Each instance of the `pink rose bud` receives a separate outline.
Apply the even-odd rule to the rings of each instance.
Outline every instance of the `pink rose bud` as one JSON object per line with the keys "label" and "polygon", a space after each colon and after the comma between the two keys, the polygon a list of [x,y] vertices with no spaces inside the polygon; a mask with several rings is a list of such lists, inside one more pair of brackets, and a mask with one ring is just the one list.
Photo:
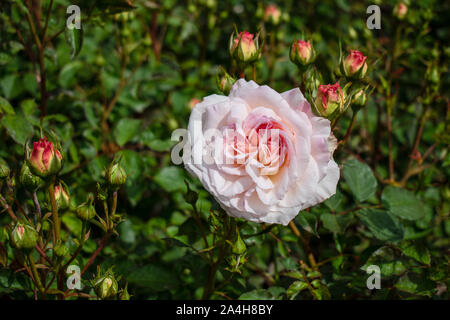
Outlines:
{"label": "pink rose bud", "polygon": [[393,11],[393,15],[399,19],[399,20],[403,20],[407,14],[408,8],[403,2],[399,2],[394,8]]}
{"label": "pink rose bud", "polygon": [[60,184],[61,185],[56,185],[54,189],[55,197],[56,202],[59,209],[63,210],[68,208],[70,204],[70,197],[66,189]]}
{"label": "pink rose bud", "polygon": [[54,147],[52,142],[48,141],[46,137],[45,137],[37,142],[34,142],[31,156],[29,159],[30,169],[37,175],[43,178],[53,175],[57,174],[61,168],[62,162],[62,156],[60,152]]}
{"label": "pink rose bud", "polygon": [[32,249],[36,245],[38,238],[38,234],[34,228],[30,225],[18,221],[11,233],[10,238],[12,246],[16,248],[23,249]]}
{"label": "pink rose bud", "polygon": [[277,25],[280,21],[281,16],[281,12],[278,7],[272,4],[269,4],[266,8],[264,14],[264,21],[268,22],[274,25]]}
{"label": "pink rose bud", "polygon": [[216,83],[219,90],[226,95],[228,95],[231,89],[236,81],[237,80],[230,75],[229,75],[224,68],[220,67],[218,72],[216,76]]}
{"label": "pink rose bud", "polygon": [[365,57],[360,51],[356,50],[350,50],[350,52],[343,62],[343,64],[344,74],[348,77],[352,77],[363,78],[367,71],[366,55]]}
{"label": "pink rose bud", "polygon": [[315,102],[316,109],[320,116],[328,118],[336,112],[342,112],[344,105],[344,97],[343,92],[339,84],[337,83],[333,85],[329,84],[330,85],[319,85],[318,91]]}
{"label": "pink rose bud", "polygon": [[290,58],[292,62],[299,66],[305,66],[312,62],[314,57],[314,50],[309,41],[307,41],[297,40],[292,44],[290,52]]}
{"label": "pink rose bud", "polygon": [[239,62],[245,64],[254,62],[260,58],[261,52],[258,41],[259,36],[258,34],[254,40],[254,35],[246,31],[241,32],[235,37],[233,32],[230,42],[230,52],[231,56]]}

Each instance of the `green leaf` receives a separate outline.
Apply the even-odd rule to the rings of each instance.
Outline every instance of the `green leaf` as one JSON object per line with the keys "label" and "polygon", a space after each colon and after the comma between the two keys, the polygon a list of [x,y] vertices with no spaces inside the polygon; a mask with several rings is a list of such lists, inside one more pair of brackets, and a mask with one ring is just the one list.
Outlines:
{"label": "green leaf", "polygon": [[84,31],[83,33],[83,28],[78,29],[74,27],[75,28],[69,29],[71,28],[66,28],[65,35],[66,40],[72,50],[72,54],[71,59],[75,58],[79,53],[81,50],[83,43],[83,37]]}
{"label": "green leaf", "polygon": [[81,220],[77,218],[76,214],[69,212],[71,213],[67,213],[62,216],[62,221],[69,231],[78,238],[81,234],[82,228],[82,224]]}
{"label": "green leaf", "polygon": [[338,189],[335,194],[324,202],[324,203],[330,210],[335,211],[337,210],[341,203],[343,199],[343,195],[342,194]]}
{"label": "green leaf", "polygon": [[9,102],[9,101],[4,98],[0,96],[0,114],[7,114],[11,115],[15,114],[14,108],[13,108]]}
{"label": "green leaf", "polygon": [[58,82],[63,88],[67,89],[76,84],[77,80],[77,75],[79,75],[80,69],[81,71],[83,67],[83,63],[81,61],[75,60],[77,61],[72,61],[64,65],[64,66],[61,70],[58,76]]}
{"label": "green leaf", "polygon": [[256,289],[242,294],[240,295],[239,300],[273,300],[275,299],[271,293],[268,290],[264,289]]}
{"label": "green leaf", "polygon": [[366,225],[375,237],[381,240],[386,241],[390,241],[394,242],[403,239],[403,229],[401,225],[396,218],[392,216],[387,212],[383,210],[370,208],[368,209],[364,209],[357,211],[360,216],[362,223]]}
{"label": "green leaf", "polygon": [[413,192],[403,189],[391,186],[387,186],[383,191],[382,196],[382,201],[386,206],[390,213],[403,219],[410,220],[416,220],[422,218],[425,214],[425,209],[423,203],[417,198]]}
{"label": "green leaf", "polygon": [[362,202],[366,200],[375,194],[377,186],[377,182],[369,166],[355,159],[351,159],[346,162],[344,166],[344,177],[357,201]]}
{"label": "green leaf", "polygon": [[138,119],[126,118],[125,119],[121,119],[117,124],[114,131],[114,136],[119,146],[123,146],[124,145],[135,137],[139,132],[142,122],[142,121]]}
{"label": "green leaf", "polygon": [[317,219],[316,215],[306,211],[303,211],[297,216],[296,220],[301,226],[303,229],[313,234],[318,237],[320,236],[317,232]]}
{"label": "green leaf", "polygon": [[412,294],[415,294],[429,297],[433,296],[436,291],[436,284],[432,281],[423,276],[409,272],[403,276],[399,279],[395,286],[398,290]]}
{"label": "green leaf", "polygon": [[287,297],[291,300],[293,300],[299,293],[307,288],[308,288],[308,284],[306,282],[302,281],[296,281],[292,283],[287,290]]}
{"label": "green leaf", "polygon": [[387,277],[395,275],[400,275],[405,272],[406,268],[404,261],[397,256],[395,251],[392,247],[383,246],[372,253],[372,254],[367,261],[361,268],[362,270],[366,271],[369,266],[374,265],[378,266],[382,275]]}
{"label": "green leaf", "polygon": [[33,126],[21,115],[10,114],[5,116],[1,119],[1,124],[6,128],[8,133],[14,141],[22,145],[24,145],[27,139],[33,135]]}
{"label": "green leaf", "polygon": [[429,250],[424,246],[410,241],[405,241],[399,245],[400,250],[407,256],[412,258],[424,264],[429,265],[431,262],[431,258]]}
{"label": "green leaf", "polygon": [[154,265],[147,265],[142,267],[138,268],[130,273],[126,278],[129,283],[149,289],[153,291],[159,291],[168,290],[177,286],[179,282],[178,277],[172,273],[166,268]]}
{"label": "green leaf", "polygon": [[125,221],[119,225],[118,229],[119,235],[119,239],[123,242],[127,244],[131,244],[135,243],[136,239],[136,232],[134,231],[132,222],[129,220]]}
{"label": "green leaf", "polygon": [[165,191],[170,192],[181,190],[186,190],[186,186],[184,180],[184,173],[182,169],[178,167],[173,166],[169,166],[162,169],[154,176],[154,181],[162,187]]}
{"label": "green leaf", "polygon": [[329,213],[325,213],[320,216],[320,220],[322,221],[324,227],[330,231],[334,233],[343,233],[353,217],[353,214],[351,213],[341,216]]}

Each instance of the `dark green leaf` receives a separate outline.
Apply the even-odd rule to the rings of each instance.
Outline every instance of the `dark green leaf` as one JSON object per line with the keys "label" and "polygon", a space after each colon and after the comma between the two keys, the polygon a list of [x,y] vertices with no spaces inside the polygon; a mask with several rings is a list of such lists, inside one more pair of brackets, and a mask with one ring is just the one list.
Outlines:
{"label": "dark green leaf", "polygon": [[425,209],[422,202],[410,191],[403,189],[391,186],[387,186],[383,191],[382,196],[382,200],[388,209],[390,213],[403,219],[410,220],[416,220],[422,218],[425,214]]}
{"label": "dark green leaf", "polygon": [[377,182],[370,168],[367,164],[361,162],[355,159],[351,159],[346,162],[344,166],[344,177],[357,201],[362,202],[366,200],[375,194],[377,186]]}
{"label": "dark green leaf", "polygon": [[357,211],[359,212],[362,223],[366,225],[376,238],[385,241],[392,241],[392,242],[401,240],[403,237],[403,229],[401,225],[396,218],[392,216],[387,212],[383,210],[369,208],[371,209],[364,209]]}
{"label": "dark green leaf", "polygon": [[138,268],[130,273],[126,278],[129,283],[139,286],[147,288],[153,291],[158,291],[167,290],[177,286],[178,282],[178,277],[167,269],[159,266],[153,265],[148,265]]}
{"label": "dark green leaf", "polygon": [[80,29],[73,27],[75,28],[69,29],[71,28],[66,28],[65,35],[67,43],[68,43],[72,50],[72,54],[71,59],[75,58],[80,52],[82,48],[83,42],[83,30],[82,26]]}
{"label": "dark green leaf", "polygon": [[414,259],[422,263],[429,265],[431,261],[431,258],[430,253],[428,249],[422,245],[409,241],[402,243],[399,246],[401,250],[405,255]]}
{"label": "dark green leaf", "polygon": [[6,128],[9,135],[19,144],[24,145],[27,139],[29,139],[33,134],[33,128],[31,124],[21,115],[10,114],[5,116],[1,120],[1,124]]}
{"label": "dark green leaf", "polygon": [[122,146],[134,138],[139,132],[141,125],[142,121],[138,119],[124,118],[126,119],[121,119],[117,124],[114,131],[114,136],[119,146]]}

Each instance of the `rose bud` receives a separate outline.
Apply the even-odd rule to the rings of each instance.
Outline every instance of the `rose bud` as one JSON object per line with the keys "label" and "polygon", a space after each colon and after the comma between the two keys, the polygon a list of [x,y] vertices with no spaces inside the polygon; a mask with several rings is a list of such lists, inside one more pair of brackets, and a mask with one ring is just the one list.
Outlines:
{"label": "rose bud", "polygon": [[192,110],[195,106],[196,105],[201,102],[201,100],[197,98],[192,98],[189,102],[189,108]]}
{"label": "rose bud", "polygon": [[259,47],[259,33],[254,40],[254,35],[246,31],[240,33],[235,37],[234,31],[230,39],[230,53],[233,58],[239,63],[244,64],[252,63],[258,60],[261,55],[261,51]]}
{"label": "rose bud", "polygon": [[46,137],[45,137],[37,142],[34,142],[31,156],[28,161],[31,169],[33,173],[43,178],[57,174],[61,168],[62,162],[62,157],[60,151],[54,147],[52,142],[48,141]]}
{"label": "rose bud", "polygon": [[131,297],[129,293],[128,292],[128,282],[125,287],[125,288],[122,289],[120,293],[119,298],[121,300],[130,300]]}
{"label": "rose bud", "polygon": [[25,223],[17,222],[11,234],[11,242],[14,247],[20,249],[29,249],[34,248],[37,242],[38,238],[38,234],[36,230],[31,226]]}
{"label": "rose bud", "polygon": [[54,187],[54,191],[55,197],[56,202],[59,209],[63,210],[68,208],[70,204],[70,197],[68,193],[66,188],[63,185],[59,184]]}
{"label": "rose bud", "polygon": [[220,68],[217,74],[216,79],[216,83],[219,90],[226,95],[228,95],[232,87],[236,81],[236,79],[231,76],[222,68]]}
{"label": "rose bud", "polygon": [[96,212],[95,208],[93,204],[93,197],[89,196],[88,202],[86,202],[77,207],[76,212],[77,217],[82,220],[84,221],[88,221],[92,219],[96,216]]}
{"label": "rose bud", "polygon": [[5,179],[9,176],[10,170],[10,169],[6,162],[2,159],[0,159],[0,181]]}
{"label": "rose bud", "polygon": [[314,60],[314,56],[315,56],[313,47],[312,47],[310,42],[308,41],[296,40],[292,45],[290,51],[290,60],[298,66],[305,66],[309,64]]}
{"label": "rose bud", "polygon": [[281,12],[278,7],[272,4],[269,4],[266,8],[264,14],[264,21],[268,22],[274,25],[278,25],[278,24],[280,21],[281,16]]}
{"label": "rose bud", "polygon": [[359,109],[365,106],[367,102],[367,96],[364,90],[360,90],[353,96],[352,101],[352,110]]}
{"label": "rose bud", "polygon": [[36,191],[43,182],[43,180],[38,176],[33,174],[30,169],[27,163],[25,162],[22,167],[20,173],[19,180],[22,186],[27,190],[32,193]]}
{"label": "rose bud", "polygon": [[331,84],[327,85],[319,85],[318,91],[315,102],[316,109],[320,116],[327,118],[331,116],[336,110],[342,111],[344,106],[344,97],[343,92],[341,88],[337,82],[336,84],[332,85]]}
{"label": "rose bud", "polygon": [[408,8],[403,2],[400,2],[396,4],[393,10],[393,15],[400,20],[403,20],[407,14]]}
{"label": "rose bud", "polygon": [[361,51],[355,50],[350,50],[350,52],[343,62],[343,70],[346,77],[353,78],[351,77],[359,78],[363,78],[367,71],[367,66],[366,59],[367,57],[363,55]]}
{"label": "rose bud", "polygon": [[127,179],[127,175],[125,171],[120,165],[120,163],[115,163],[117,164],[111,164],[111,165],[108,170],[107,175],[108,181],[111,186],[115,189],[117,190],[119,189],[121,185],[125,184]]}
{"label": "rose bud", "polygon": [[110,299],[115,297],[118,291],[118,284],[114,276],[111,272],[107,272],[104,276],[98,278],[95,282],[94,286],[97,296],[101,299]]}
{"label": "rose bud", "polygon": [[58,244],[60,245],[55,246],[55,251],[54,249],[55,254],[59,257],[63,257],[67,255],[69,252],[69,251],[68,247],[63,244]]}

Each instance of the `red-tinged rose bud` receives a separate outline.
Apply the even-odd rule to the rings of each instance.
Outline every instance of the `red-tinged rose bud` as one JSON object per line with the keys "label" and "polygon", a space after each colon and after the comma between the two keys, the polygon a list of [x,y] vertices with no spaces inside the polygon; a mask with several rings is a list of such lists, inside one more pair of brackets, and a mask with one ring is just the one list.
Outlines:
{"label": "red-tinged rose bud", "polygon": [[292,62],[299,66],[305,66],[311,63],[314,59],[315,53],[314,55],[314,50],[310,42],[308,41],[296,40],[292,45],[290,51],[290,58]]}
{"label": "red-tinged rose bud", "polygon": [[21,249],[30,249],[34,248],[37,242],[38,238],[38,234],[36,230],[31,226],[25,223],[17,222],[12,232],[10,237],[12,245],[16,248]]}
{"label": "red-tinged rose bud", "polygon": [[189,101],[189,105],[188,103],[190,109],[192,110],[197,104],[201,102],[201,100],[197,98],[193,98]]}
{"label": "red-tinged rose bud", "polygon": [[403,2],[400,2],[396,4],[393,10],[393,15],[400,20],[403,20],[407,14],[408,8]]}
{"label": "red-tinged rose bud", "polygon": [[226,95],[228,95],[231,90],[231,89],[236,81],[236,79],[234,78],[226,72],[226,70],[221,67],[218,72],[216,78],[216,83],[219,90]]}
{"label": "red-tinged rose bud", "polygon": [[125,171],[120,164],[121,163],[114,163],[116,164],[111,164],[109,168],[108,169],[107,176],[109,184],[113,187],[113,189],[117,190],[119,189],[121,185],[125,184],[127,179],[127,175]]}
{"label": "red-tinged rose bud", "polygon": [[37,142],[34,142],[33,147],[32,153],[28,160],[31,170],[37,175],[44,178],[57,174],[61,168],[62,162],[62,156],[59,150],[54,147],[52,142],[48,141],[46,137],[45,137]]}
{"label": "red-tinged rose bud", "polygon": [[341,112],[343,109],[345,100],[344,99],[344,95],[340,85],[337,83],[333,85],[319,85],[318,92],[315,101],[315,105],[316,109],[320,116],[328,118],[336,112]]}
{"label": "red-tinged rose bud", "polygon": [[266,8],[264,14],[264,21],[268,22],[274,25],[278,25],[280,21],[281,17],[281,12],[278,7],[272,4],[269,4]]}
{"label": "red-tinged rose bud", "polygon": [[10,169],[7,163],[2,159],[0,159],[0,181],[5,179],[9,176],[10,170]]}
{"label": "red-tinged rose bud", "polygon": [[64,210],[68,208],[70,204],[70,198],[69,193],[68,193],[66,188],[61,184],[54,186],[54,188],[55,198],[57,205],[60,210]]}
{"label": "red-tinged rose bud", "polygon": [[350,52],[343,62],[343,70],[346,77],[351,78],[363,78],[367,71],[367,65],[366,61],[367,57],[363,55],[361,51],[355,50],[350,50]]}
{"label": "red-tinged rose bud", "polygon": [[254,35],[246,31],[240,32],[236,37],[234,32],[230,39],[230,54],[238,63],[242,64],[246,64],[254,62],[259,59],[261,55],[261,51],[259,47],[259,33],[254,39]]}

